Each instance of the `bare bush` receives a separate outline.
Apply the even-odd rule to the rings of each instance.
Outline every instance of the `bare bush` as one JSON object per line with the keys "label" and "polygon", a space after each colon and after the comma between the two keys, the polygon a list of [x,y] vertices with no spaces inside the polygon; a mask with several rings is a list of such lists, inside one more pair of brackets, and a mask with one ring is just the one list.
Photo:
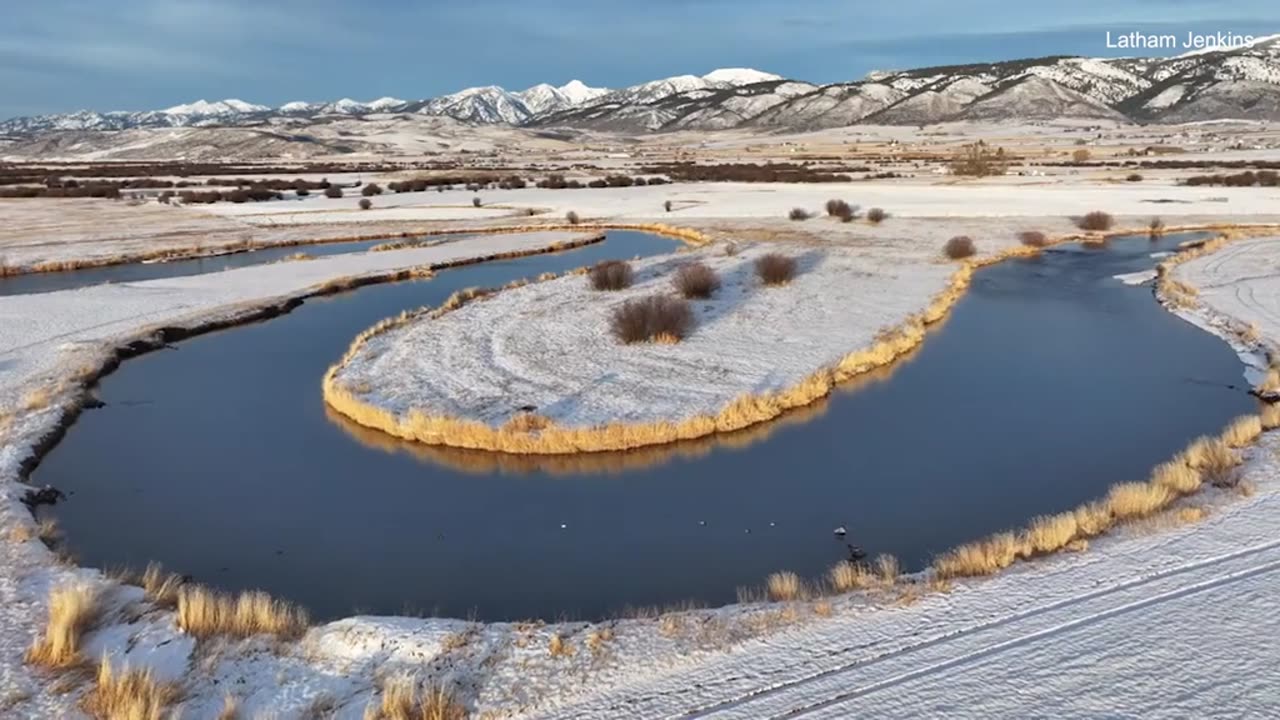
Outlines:
{"label": "bare bush", "polygon": [[672,201],[668,200],[664,202],[664,208],[666,212],[671,212],[673,205]]}
{"label": "bare bush", "polygon": [[363,187],[361,194],[365,197],[370,197],[382,194],[383,190],[382,187],[375,183],[371,183]]}
{"label": "bare bush", "polygon": [[825,207],[828,216],[839,218],[847,222],[853,218],[855,210],[850,204],[843,200],[839,199],[831,199],[826,202]]}
{"label": "bare bush", "polygon": [[809,212],[801,208],[793,208],[788,215],[789,219],[795,221],[803,221],[808,219],[812,216]]}
{"label": "bare bush", "polygon": [[1114,223],[1113,217],[1108,213],[1101,211],[1092,211],[1077,220],[1077,226],[1081,229],[1089,231],[1105,231],[1110,229]]}
{"label": "bare bush", "polygon": [[693,323],[693,312],[686,301],[663,295],[653,295],[644,298],[627,301],[614,310],[611,325],[613,333],[623,344],[643,342],[676,343],[688,335]]}
{"label": "bare bush", "polygon": [[1036,231],[1023,231],[1018,234],[1019,239],[1023,245],[1036,248],[1045,247],[1048,243],[1048,239],[1044,232]]}
{"label": "bare bush", "polygon": [[1142,175],[1137,173],[1133,173],[1126,176],[1125,180],[1128,182],[1140,182],[1144,179]]}
{"label": "bare bush", "polygon": [[948,240],[944,247],[944,252],[950,259],[961,259],[973,256],[976,252],[976,247],[974,242],[969,236],[955,236]]}
{"label": "bare bush", "polygon": [[1092,156],[1090,151],[1086,149],[1077,149],[1072,154],[1072,161],[1078,164],[1086,162],[1090,160]]}
{"label": "bare bush", "polygon": [[343,196],[343,190],[339,187],[331,185],[324,190],[325,197],[333,199],[342,198]]}
{"label": "bare bush", "polygon": [[588,274],[589,280],[594,289],[600,291],[616,291],[630,287],[633,281],[633,272],[629,263],[619,260],[606,260],[598,263],[592,267]]}
{"label": "bare bush", "polygon": [[757,275],[765,285],[778,285],[785,284],[791,281],[795,275],[797,263],[794,258],[777,253],[769,253],[756,260],[755,267]]}
{"label": "bare bush", "polygon": [[372,201],[367,198],[362,198],[358,204],[361,210],[369,210],[372,206]]}
{"label": "bare bush", "polygon": [[478,208],[482,206],[482,202],[481,198],[477,196],[473,198],[472,202],[474,207]]}
{"label": "bare bush", "polygon": [[713,269],[701,262],[694,262],[680,267],[673,278],[673,283],[678,291],[686,298],[709,298],[721,285],[719,278]]}
{"label": "bare bush", "polygon": [[875,207],[868,211],[866,216],[868,221],[874,224],[878,224],[884,221],[888,217],[888,213],[881,208]]}
{"label": "bare bush", "polygon": [[569,211],[565,217],[567,222],[572,225],[578,225],[581,221],[580,216],[574,211]]}
{"label": "bare bush", "polygon": [[1162,235],[1164,230],[1165,225],[1161,218],[1157,217],[1153,217],[1149,222],[1148,227],[1150,237],[1154,239]]}

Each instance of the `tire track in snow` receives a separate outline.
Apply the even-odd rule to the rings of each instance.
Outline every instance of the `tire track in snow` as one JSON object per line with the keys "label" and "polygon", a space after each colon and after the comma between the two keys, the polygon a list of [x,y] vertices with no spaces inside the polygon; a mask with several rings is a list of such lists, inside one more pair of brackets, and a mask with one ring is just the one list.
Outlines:
{"label": "tire track in snow", "polygon": [[[990,655],[1028,641],[1045,637],[1107,617],[1260,573],[1280,570],[1280,540],[1171,568],[984,623],[973,625],[896,650],[843,664],[806,677],[765,688],[749,694],[687,712],[682,718],[734,718],[789,717],[850,699]],[[1003,628],[1015,628],[1014,636],[984,642],[978,647],[957,657],[937,659],[921,668],[900,672],[866,684],[858,690],[848,690],[849,675],[858,671],[875,671],[880,666],[898,661],[936,650],[944,651],[971,638],[983,638]],[[1221,574],[1222,566],[1253,558],[1261,554],[1267,559],[1226,575]],[[1051,620],[1063,610],[1069,613],[1067,619],[1017,632],[1022,625],[1046,616]],[[1079,609],[1093,603],[1102,603],[1105,607],[1077,618]],[[1139,590],[1137,599],[1115,604],[1115,598]],[[1151,585],[1174,584],[1174,589],[1151,594]],[[1212,575],[1210,581],[1197,580],[1195,574]],[[786,696],[800,694],[799,702],[788,702]],[[823,689],[838,679],[839,690]],[[1184,576],[1192,574],[1189,584]]]}

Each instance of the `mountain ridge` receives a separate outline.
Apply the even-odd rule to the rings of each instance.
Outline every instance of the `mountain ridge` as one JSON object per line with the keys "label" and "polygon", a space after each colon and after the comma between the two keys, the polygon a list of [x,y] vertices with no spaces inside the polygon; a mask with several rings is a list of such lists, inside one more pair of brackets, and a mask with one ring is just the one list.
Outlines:
{"label": "mountain ridge", "polygon": [[558,87],[544,83],[516,92],[497,86],[473,87],[437,97],[408,101],[388,97],[368,102],[345,99],[324,103],[289,102],[275,109],[232,98],[211,102],[202,100],[161,110],[99,113],[93,111],[15,118],[0,123],[0,135],[23,136],[55,131],[218,126],[246,127],[322,121],[326,118],[405,113],[442,116],[470,123],[635,133],[749,127],[803,130],[862,124],[922,125],[948,121],[1044,120],[1064,117],[1122,122],[1187,122],[1225,119],[1280,120],[1280,34],[1238,48],[1206,49],[1169,57],[1092,58],[1062,55],[872,72],[860,80],[820,85],[747,68],[721,68],[701,76],[678,75],[616,89],[590,87],[576,79]]}

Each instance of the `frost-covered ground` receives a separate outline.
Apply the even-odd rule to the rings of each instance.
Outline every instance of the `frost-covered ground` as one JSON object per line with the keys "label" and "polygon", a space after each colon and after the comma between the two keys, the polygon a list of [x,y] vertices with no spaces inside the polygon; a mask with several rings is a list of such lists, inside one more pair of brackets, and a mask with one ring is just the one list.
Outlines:
{"label": "frost-covered ground", "polygon": [[[723,245],[635,262],[635,283],[623,292],[598,292],[584,276],[569,276],[505,292],[434,319],[424,319],[373,337],[336,377],[345,385],[372,388],[362,399],[400,414],[412,409],[500,426],[526,405],[563,427],[590,427],[611,422],[645,423],[715,414],[744,393],[759,394],[787,389],[856,349],[871,346],[877,332],[922,309],[957,267],[941,260],[905,266],[901,257],[844,244],[778,242],[754,244],[729,257]],[[621,345],[611,335],[610,318],[614,309],[627,301],[655,294],[672,295],[672,279],[681,264],[702,261],[716,271],[724,285],[710,299],[690,301],[696,322],[691,334],[675,345]],[[768,252],[779,252],[797,260],[797,276],[787,285],[767,288],[755,277],[755,261]]]}
{"label": "frost-covered ground", "polygon": [[[87,638],[90,656],[110,652],[187,682],[182,717],[215,717],[226,693],[240,698],[243,716],[308,717],[326,707],[342,718],[359,718],[381,678],[403,671],[450,682],[478,710],[529,717],[810,717],[1272,716],[1280,673],[1276,647],[1280,545],[1274,529],[1280,520],[1280,443],[1273,434],[1250,453],[1247,478],[1257,489],[1251,497],[1205,494],[1209,517],[1194,526],[1132,528],[1116,537],[1094,542],[1088,552],[1019,566],[994,579],[962,583],[947,595],[835,599],[829,615],[810,604],[741,606],[599,625],[477,625],[458,620],[356,617],[315,628],[297,645],[215,642],[196,647],[173,628],[171,614],[139,607],[137,590],[111,586],[104,625]],[[527,236],[501,235],[418,250],[328,258],[200,276],[0,299],[0,406],[9,412],[27,402],[27,391],[66,376],[101,356],[102,343],[134,336],[147,328],[219,317],[300,291],[333,277],[446,260],[451,254],[536,246]],[[60,565],[37,540],[14,542],[7,531],[30,522],[12,481],[31,444],[60,421],[56,394],[50,407],[17,410],[0,438],[0,717],[71,716],[82,683],[59,693],[57,683],[22,664],[20,657],[43,623],[48,587],[76,575],[94,580],[98,573]],[[1040,214],[988,222],[976,217],[942,223],[906,218],[875,229],[826,222],[753,224],[760,239],[782,235],[797,243],[863,242],[849,270],[880,275],[850,287],[843,306],[865,306],[891,286],[907,311],[923,304],[951,267],[937,261],[938,240],[958,231],[973,234],[987,253],[1012,244],[1017,228],[1063,229]],[[1199,286],[1209,307],[1255,324],[1273,345],[1280,339],[1280,240],[1248,240],[1178,268],[1178,275]],[[743,223],[716,219],[704,224],[719,231],[754,235]],[[573,654],[552,656],[554,636],[562,636]],[[859,317],[868,324],[892,313],[887,306]],[[1212,327],[1212,312],[1198,319]]]}

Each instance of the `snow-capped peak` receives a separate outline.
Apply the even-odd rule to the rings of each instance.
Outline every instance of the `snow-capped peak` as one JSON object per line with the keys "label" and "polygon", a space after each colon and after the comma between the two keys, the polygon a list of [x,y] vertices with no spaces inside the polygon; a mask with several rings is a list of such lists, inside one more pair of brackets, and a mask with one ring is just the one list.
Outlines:
{"label": "snow-capped peak", "polygon": [[386,110],[395,107],[405,105],[406,101],[395,97],[385,96],[372,101],[366,104],[369,109],[377,111]]}
{"label": "snow-capped peak", "polygon": [[228,99],[211,103],[202,99],[193,103],[175,106],[160,111],[167,115],[222,115],[236,113],[249,113],[264,112],[271,109],[266,106],[252,104],[236,99]]}
{"label": "snow-capped peak", "polygon": [[558,92],[568,100],[571,104],[581,104],[602,96],[610,92],[608,88],[597,88],[588,86],[579,80],[575,79],[557,88]]}
{"label": "snow-capped peak", "polygon": [[319,106],[316,104],[303,101],[294,101],[283,104],[278,108],[282,112],[306,112]]}
{"label": "snow-capped peak", "polygon": [[702,79],[712,82],[736,85],[744,85],[762,82],[782,80],[781,76],[748,68],[720,68],[702,76]]}

